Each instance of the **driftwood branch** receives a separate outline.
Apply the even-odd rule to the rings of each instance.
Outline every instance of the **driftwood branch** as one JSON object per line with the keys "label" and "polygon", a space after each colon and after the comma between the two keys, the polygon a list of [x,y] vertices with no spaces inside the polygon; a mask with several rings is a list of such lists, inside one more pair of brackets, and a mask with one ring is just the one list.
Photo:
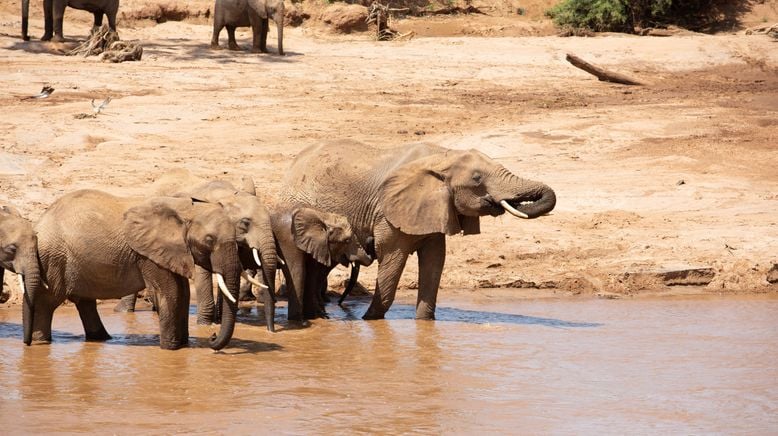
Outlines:
{"label": "driftwood branch", "polygon": [[643,84],[622,74],[613,72],[600,68],[589,63],[574,55],[568,53],[566,56],[566,60],[576,67],[581,69],[597,77],[600,81],[604,81],[627,85],[643,85]]}

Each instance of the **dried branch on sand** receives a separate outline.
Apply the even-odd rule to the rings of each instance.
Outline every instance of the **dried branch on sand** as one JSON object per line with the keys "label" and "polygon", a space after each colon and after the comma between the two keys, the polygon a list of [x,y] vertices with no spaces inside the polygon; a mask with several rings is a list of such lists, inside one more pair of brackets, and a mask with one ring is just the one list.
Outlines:
{"label": "dried branch on sand", "polygon": [[70,56],[80,55],[85,57],[103,54],[102,61],[118,62],[140,60],[142,56],[142,46],[135,42],[130,42],[120,41],[117,33],[110,30],[111,29],[105,25],[96,31],[84,42],[66,54]]}
{"label": "dried branch on sand", "polygon": [[581,69],[597,77],[600,81],[604,81],[627,85],[643,85],[643,84],[622,74],[606,70],[593,65],[572,54],[566,54],[566,60],[576,67]]}
{"label": "dried branch on sand", "polygon": [[390,8],[375,1],[370,6],[368,10],[368,16],[366,19],[366,24],[376,24],[376,40],[383,41],[394,40],[412,37],[413,32],[409,32],[404,34],[400,34],[389,26],[390,13],[395,12],[408,12],[410,8]]}

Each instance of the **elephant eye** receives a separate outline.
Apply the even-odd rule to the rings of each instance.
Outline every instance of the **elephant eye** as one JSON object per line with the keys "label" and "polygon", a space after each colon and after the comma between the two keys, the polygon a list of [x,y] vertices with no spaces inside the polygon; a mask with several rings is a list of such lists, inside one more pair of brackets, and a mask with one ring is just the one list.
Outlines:
{"label": "elephant eye", "polygon": [[240,232],[244,233],[248,232],[248,230],[251,224],[251,219],[247,218],[242,218],[239,222],[237,227]]}
{"label": "elephant eye", "polygon": [[14,255],[16,253],[17,249],[17,245],[15,244],[10,244],[4,248],[4,252],[10,255]]}
{"label": "elephant eye", "polygon": [[213,247],[215,243],[215,239],[213,235],[208,234],[208,235],[205,236],[204,241],[207,246],[212,247]]}
{"label": "elephant eye", "polygon": [[476,184],[480,184],[482,181],[482,174],[479,172],[475,172],[472,177],[473,182]]}

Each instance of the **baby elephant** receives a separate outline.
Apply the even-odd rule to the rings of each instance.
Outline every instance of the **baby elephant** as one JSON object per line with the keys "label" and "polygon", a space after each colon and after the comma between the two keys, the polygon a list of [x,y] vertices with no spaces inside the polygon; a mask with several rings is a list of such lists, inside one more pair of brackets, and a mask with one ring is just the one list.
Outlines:
{"label": "baby elephant", "polygon": [[331,269],[338,265],[360,264],[366,266],[372,264],[372,259],[358,242],[349,223],[344,216],[307,208],[297,208],[283,207],[272,214],[273,230],[277,244],[277,251],[283,258],[285,262],[281,267],[286,280],[289,303],[288,320],[299,321],[326,316],[321,299],[321,286],[326,286],[326,278]]}
{"label": "baby elephant", "polygon": [[279,55],[284,55],[283,44],[283,32],[285,12],[284,0],[216,0],[214,7],[214,27],[211,44],[211,48],[217,48],[219,44],[219,36],[222,28],[226,27],[228,34],[228,46],[230,50],[240,50],[235,39],[235,28],[240,27],[252,27],[253,35],[252,52],[268,53],[266,45],[268,29],[268,19],[272,18],[276,25],[277,29],[278,51]]}

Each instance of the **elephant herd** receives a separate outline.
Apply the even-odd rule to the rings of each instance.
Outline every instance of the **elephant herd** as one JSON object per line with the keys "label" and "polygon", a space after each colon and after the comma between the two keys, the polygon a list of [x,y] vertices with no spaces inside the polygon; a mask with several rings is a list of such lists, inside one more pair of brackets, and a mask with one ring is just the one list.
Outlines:
{"label": "elephant herd", "polygon": [[[376,289],[364,319],[382,319],[391,306],[409,254],[418,253],[419,269],[416,319],[434,319],[438,289],[445,260],[445,235],[480,233],[480,217],[508,213],[521,218],[535,218],[551,212],[557,201],[553,190],[545,184],[521,178],[481,152],[454,150],[423,143],[388,149],[375,148],[353,140],[325,142],[303,150],[293,162],[271,207],[258,196],[252,179],[237,186],[223,179],[197,182],[173,172],[154,183],[144,197],[121,197],[96,190],[80,190],[63,195],[50,205],[34,226],[10,206],[0,206],[0,279],[6,269],[19,275],[23,296],[23,341],[51,342],[52,313],[67,299],[75,304],[88,340],[101,341],[111,339],[98,316],[97,300],[121,298],[131,309],[137,292],[147,289],[159,315],[161,348],[178,349],[188,344],[188,320],[191,280],[195,287],[198,324],[220,323],[219,333],[210,337],[210,347],[217,350],[227,346],[234,332],[241,278],[259,288],[268,330],[274,331],[276,270],[281,268],[287,285],[288,319],[295,322],[326,316],[323,298],[329,272],[339,264],[357,268],[378,262]],[[213,279],[219,288],[214,301]]]}
{"label": "elephant herd", "polygon": [[[216,0],[214,6],[214,26],[211,44],[212,48],[219,48],[219,36],[222,29],[226,27],[228,34],[228,46],[230,50],[240,50],[235,38],[235,28],[240,27],[251,27],[253,35],[252,51],[267,53],[266,45],[269,22],[272,18],[277,28],[278,53],[284,56],[283,43],[283,33],[285,14],[284,0]],[[60,42],[64,41],[63,30],[63,20],[66,7],[88,11],[94,15],[93,34],[102,26],[103,16],[107,17],[110,30],[116,33],[116,20],[119,8],[119,0],[44,0],[44,34],[40,40]],[[29,0],[22,0],[22,37],[26,42],[30,39],[28,34],[29,16]]]}

